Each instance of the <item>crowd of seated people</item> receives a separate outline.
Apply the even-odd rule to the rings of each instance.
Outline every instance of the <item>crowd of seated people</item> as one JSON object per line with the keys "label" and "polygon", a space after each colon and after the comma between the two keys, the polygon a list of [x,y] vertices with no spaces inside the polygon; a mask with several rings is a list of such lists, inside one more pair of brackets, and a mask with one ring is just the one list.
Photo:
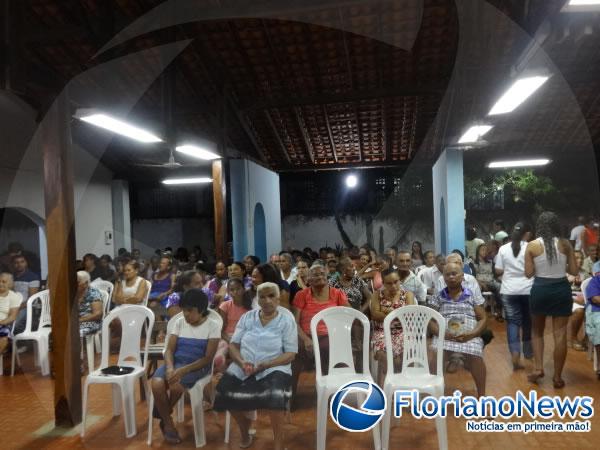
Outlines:
{"label": "crowd of seated people", "polygon": [[[145,259],[138,250],[122,251],[115,257],[86,254],[77,275],[81,336],[98,331],[102,317],[100,294],[89,283],[98,278],[114,282],[113,308],[146,301],[159,320],[169,320],[183,311],[172,334],[166,337],[165,365],[156,372],[152,385],[156,400],[156,411],[165,439],[173,444],[181,441],[169,413],[184,390],[205,374],[213,360],[215,373],[219,373],[214,409],[231,411],[240,428],[242,448],[252,444],[250,411],[264,409],[270,412],[276,448],[283,448],[282,414],[296,399],[300,371],[314,368],[314,350],[310,328],[311,318],[324,309],[338,306],[353,308],[367,315],[372,323],[370,347],[378,368],[375,380],[381,384],[388,369],[383,327],[384,318],[396,309],[413,303],[438,310],[451,326],[443,337],[444,371],[453,372],[463,368],[471,373],[478,395],[486,395],[485,346],[492,338],[485,308],[495,302],[498,321],[505,321],[508,339],[507,356],[516,372],[524,369],[523,358],[529,361],[528,382],[543,383],[544,330],[549,315],[554,329],[553,386],[558,389],[564,387],[563,372],[568,346],[580,351],[590,344],[600,356],[600,277],[596,243],[591,243],[597,222],[584,220],[571,235],[581,247],[577,251],[562,235],[557,215],[545,212],[539,216],[535,228],[521,221],[508,230],[502,221],[495,221],[492,236],[485,236],[474,227],[467,227],[465,246],[446,255],[423,250],[421,242],[415,242],[407,249],[390,246],[380,255],[371,247],[289,250],[271,254],[267,263],[250,254],[241,261],[218,261],[209,265],[201,249],[163,249]],[[23,308],[20,298],[9,293],[20,292],[24,300],[39,289],[40,280],[29,271],[26,258],[17,253],[11,257],[12,272],[0,274],[0,351],[19,328]],[[328,330],[322,322],[316,327],[322,371],[328,370],[329,350]],[[397,323],[392,330],[394,365],[401,363],[403,330]],[[223,319],[223,329],[215,330],[207,321],[207,309],[215,309]],[[352,329],[352,351],[361,352],[361,329]],[[201,342],[196,352],[185,352],[180,343]],[[586,292],[580,292],[583,280],[592,277]],[[567,329],[571,334],[571,344],[567,339]],[[438,332],[432,324],[432,337]]]}

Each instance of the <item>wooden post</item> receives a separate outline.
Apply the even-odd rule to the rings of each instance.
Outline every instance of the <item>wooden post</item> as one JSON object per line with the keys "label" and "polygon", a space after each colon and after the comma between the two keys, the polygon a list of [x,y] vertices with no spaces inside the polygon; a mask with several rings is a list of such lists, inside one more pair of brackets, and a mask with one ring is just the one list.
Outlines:
{"label": "wooden post", "polygon": [[215,251],[217,261],[224,261],[227,257],[227,244],[226,239],[227,235],[226,230],[227,223],[226,212],[226,189],[223,160],[219,160],[212,161],[213,196],[214,210]]}
{"label": "wooden post", "polygon": [[55,426],[73,427],[81,422],[81,386],[78,305],[75,301],[76,295],[74,205],[73,178],[73,159],[71,153],[70,117],[67,95],[64,91],[46,115],[41,129],[44,170],[44,184],[47,240],[48,244],[48,283],[51,298],[52,344],[53,354]]}

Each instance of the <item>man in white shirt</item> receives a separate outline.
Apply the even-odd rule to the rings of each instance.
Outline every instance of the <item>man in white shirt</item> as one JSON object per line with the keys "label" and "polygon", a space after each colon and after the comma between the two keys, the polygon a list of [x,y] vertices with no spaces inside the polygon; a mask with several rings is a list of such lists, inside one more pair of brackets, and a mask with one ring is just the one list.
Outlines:
{"label": "man in white shirt", "polygon": [[569,239],[575,250],[581,250],[581,235],[585,228],[586,218],[582,216],[577,217],[578,225],[573,228],[570,233],[570,237]]}
{"label": "man in white shirt", "polygon": [[400,251],[397,256],[396,263],[400,279],[400,283],[403,288],[404,289],[412,292],[419,305],[423,305],[426,301],[427,290],[421,279],[414,274],[410,269],[412,261],[411,260],[411,253],[407,251]]}
{"label": "man in white shirt", "polygon": [[[474,298],[479,298],[483,304],[485,301],[480,289],[479,284],[475,277],[469,274],[465,273],[463,280],[463,286],[469,289],[473,293]],[[462,268],[463,264],[462,258],[459,254],[453,253],[446,258],[446,264],[453,262],[460,263]],[[435,287],[437,293],[443,290],[446,286],[443,275],[437,279]]]}
{"label": "man in white shirt", "polygon": [[428,304],[432,297],[437,294],[436,289],[436,283],[439,278],[443,275],[443,271],[446,261],[444,255],[440,254],[435,257],[435,264],[431,267],[423,270],[418,274],[421,280],[425,286],[427,290],[426,303]]}

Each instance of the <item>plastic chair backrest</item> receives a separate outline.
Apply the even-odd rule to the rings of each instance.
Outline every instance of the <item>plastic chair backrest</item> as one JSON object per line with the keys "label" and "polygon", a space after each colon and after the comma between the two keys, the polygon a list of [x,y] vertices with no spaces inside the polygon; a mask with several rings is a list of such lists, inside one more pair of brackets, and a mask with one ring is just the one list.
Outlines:
{"label": "plastic chair backrest", "polygon": [[98,278],[90,283],[90,286],[94,287],[97,289],[105,291],[109,294],[109,302],[112,298],[112,295],[114,291],[114,284],[109,281],[104,280],[100,278]]}
{"label": "plastic chair backrest", "polygon": [[386,346],[388,372],[394,370],[393,358],[392,345],[391,325],[394,320],[398,319],[402,328],[403,338],[403,356],[401,373],[411,376],[416,376],[430,373],[427,349],[427,342],[428,326],[431,320],[435,320],[439,328],[437,346],[437,376],[442,374],[443,345],[446,328],[446,321],[440,313],[426,306],[414,305],[407,305],[390,312],[384,319],[384,330]]}
{"label": "plastic chair backrest", "polygon": [[145,281],[147,288],[146,294],[144,299],[142,303],[143,306],[147,306],[152,285],[151,281],[147,280],[145,280]]}
{"label": "plastic chair backrest", "polygon": [[109,366],[110,340],[110,325],[112,321],[117,319],[120,321],[122,331],[119,355],[117,364],[120,366],[139,367],[145,367],[147,360],[150,339],[146,336],[142,358],[141,354],[141,348],[142,330],[146,329],[146,322],[150,331],[154,324],[154,314],[149,308],[139,305],[129,305],[126,307],[113,309],[105,318],[102,325],[102,352],[100,368],[104,368]]}
{"label": "plastic chair backrest", "polygon": [[43,290],[31,296],[27,301],[27,309],[26,324],[24,332],[28,333],[32,331],[33,315],[33,310],[32,310],[34,302],[40,301],[42,306],[38,329],[39,330],[44,327],[51,327],[50,299],[49,290]]}
{"label": "plastic chair backrest", "polygon": [[591,281],[592,280],[591,276],[590,278],[585,279],[581,284],[580,288],[585,301],[587,303],[588,298],[587,297],[586,291],[587,287]]}
{"label": "plastic chair backrest", "polygon": [[110,297],[111,299],[110,293],[102,289],[98,288],[97,288],[101,294],[102,295],[103,309],[103,320],[109,312],[110,308]]}
{"label": "plastic chair backrest", "polygon": [[[328,375],[353,373],[357,373],[353,358],[351,332],[354,321],[357,320],[363,325],[363,366],[363,371],[369,367],[368,359],[370,336],[370,326],[368,318],[361,312],[350,307],[338,306],[322,310],[312,318],[310,326],[315,358],[316,378],[322,377],[322,373],[319,344],[317,330],[317,325],[323,320],[327,329],[329,341],[329,362]],[[344,367],[334,367],[341,364]]]}

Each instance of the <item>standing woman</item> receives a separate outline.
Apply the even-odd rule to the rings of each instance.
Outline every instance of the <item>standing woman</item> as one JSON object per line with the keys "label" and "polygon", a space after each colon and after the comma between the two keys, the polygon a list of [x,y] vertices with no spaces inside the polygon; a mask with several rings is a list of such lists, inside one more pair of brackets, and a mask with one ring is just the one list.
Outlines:
{"label": "standing woman", "polygon": [[544,376],[543,363],[544,341],[543,341],[546,316],[552,317],[554,342],[554,372],[553,381],[555,389],[562,388],[565,384],[562,378],[562,372],[566,358],[567,346],[567,323],[572,310],[572,297],[571,288],[565,274],[577,275],[577,269],[573,249],[569,241],[560,237],[560,228],[558,217],[553,212],[544,212],[538,217],[537,228],[538,238],[527,245],[525,256],[525,275],[530,278],[535,276],[530,296],[530,300],[533,328],[533,346],[535,362],[535,369],[528,377],[529,382],[535,382]]}
{"label": "standing woman", "polygon": [[507,336],[509,349],[512,358],[513,370],[518,370],[524,368],[520,363],[521,352],[526,359],[533,359],[533,350],[531,340],[531,315],[529,297],[533,280],[525,276],[525,251],[528,241],[532,238],[531,227],[527,224],[519,222],[513,228],[510,242],[501,246],[496,257],[495,272],[498,277],[502,277],[500,291],[506,318]]}
{"label": "standing woman", "polygon": [[415,271],[417,267],[419,267],[425,264],[425,258],[423,254],[422,245],[420,241],[413,241],[411,249],[411,270]]}

